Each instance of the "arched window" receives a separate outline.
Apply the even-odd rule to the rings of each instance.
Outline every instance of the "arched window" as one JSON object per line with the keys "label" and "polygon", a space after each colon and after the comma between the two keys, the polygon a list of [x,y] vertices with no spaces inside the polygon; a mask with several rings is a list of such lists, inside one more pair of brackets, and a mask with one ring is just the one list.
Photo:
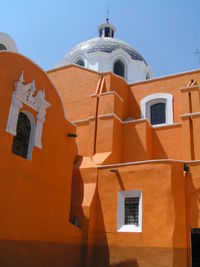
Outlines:
{"label": "arched window", "polygon": [[13,139],[12,149],[12,153],[13,153],[24,158],[31,159],[32,150],[33,146],[33,142],[32,142],[34,135],[34,126],[33,121],[30,120],[28,115],[22,112],[20,112],[18,118],[16,133],[16,134]]}
{"label": "arched window", "polygon": [[113,69],[114,73],[122,77],[125,77],[125,68],[124,64],[121,60],[117,60],[114,64],[114,68]]}
{"label": "arched window", "polygon": [[150,79],[150,74],[148,72],[146,75],[146,80]]}
{"label": "arched window", "polygon": [[7,50],[6,46],[5,45],[0,43],[0,50]]}
{"label": "arched window", "polygon": [[84,67],[84,61],[81,59],[79,59],[75,64],[79,65],[80,66]]}
{"label": "arched window", "polygon": [[166,123],[166,107],[165,103],[158,103],[151,106],[151,124],[154,125],[159,124]]}
{"label": "arched window", "polygon": [[165,125],[169,124],[173,124],[173,97],[171,94],[165,93],[154,93],[156,94],[149,95],[143,98],[140,103],[141,107],[141,118],[147,118],[152,125],[157,125],[157,126],[161,124]]}

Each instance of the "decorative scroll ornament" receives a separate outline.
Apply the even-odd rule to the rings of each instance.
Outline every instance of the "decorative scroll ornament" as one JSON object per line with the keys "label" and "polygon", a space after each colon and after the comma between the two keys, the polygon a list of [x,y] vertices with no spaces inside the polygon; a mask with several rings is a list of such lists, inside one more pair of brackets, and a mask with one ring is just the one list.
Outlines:
{"label": "decorative scroll ornament", "polygon": [[41,141],[43,124],[45,121],[46,110],[51,104],[45,100],[45,92],[41,90],[36,90],[35,83],[33,79],[32,83],[26,84],[24,84],[24,72],[23,70],[19,78],[19,81],[15,82],[14,85],[15,90],[12,95],[12,100],[10,108],[8,121],[7,124],[6,131],[13,135],[16,135],[16,132],[18,117],[20,110],[23,106],[23,104],[25,104],[37,112],[37,121],[36,125],[35,136],[34,145],[39,148],[42,148],[42,144]]}

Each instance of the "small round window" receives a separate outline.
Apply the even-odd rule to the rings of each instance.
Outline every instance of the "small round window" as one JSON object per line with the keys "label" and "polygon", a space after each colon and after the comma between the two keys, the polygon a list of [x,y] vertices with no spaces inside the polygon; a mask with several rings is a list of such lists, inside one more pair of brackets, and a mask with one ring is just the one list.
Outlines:
{"label": "small round window", "polygon": [[122,77],[125,77],[125,68],[124,64],[121,60],[117,60],[114,64],[114,70],[113,68],[114,73]]}
{"label": "small round window", "polygon": [[6,46],[5,45],[0,43],[0,50],[7,50]]}
{"label": "small round window", "polygon": [[84,61],[81,59],[77,60],[79,61],[76,61],[75,65],[76,64],[80,66],[84,67]]}

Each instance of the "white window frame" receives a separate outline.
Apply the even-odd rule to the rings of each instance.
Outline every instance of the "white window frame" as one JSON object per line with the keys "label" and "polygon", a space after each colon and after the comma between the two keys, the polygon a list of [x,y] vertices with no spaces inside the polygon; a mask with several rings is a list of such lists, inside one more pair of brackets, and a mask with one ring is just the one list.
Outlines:
{"label": "white window frame", "polygon": [[[142,232],[142,194],[141,190],[131,190],[129,191],[122,191],[118,192],[118,196],[117,215],[117,232]],[[126,225],[124,224],[125,220],[125,205],[124,205],[126,197],[127,198],[133,198],[135,197],[139,197],[139,215],[138,222],[139,222],[138,226],[134,225]]]}
{"label": "white window frame", "polygon": [[[16,135],[16,131],[19,113],[24,104],[28,106],[37,112],[37,116],[36,117],[37,121],[34,132],[35,136],[32,146],[35,146],[41,149],[42,149],[42,141],[41,143],[42,135],[43,125],[45,121],[46,111],[46,109],[50,107],[51,105],[50,103],[46,101],[45,96],[44,90],[37,90],[35,86],[35,82],[33,79],[32,83],[26,84],[24,84],[24,71],[22,71],[21,76],[20,74],[19,80],[14,83],[14,87],[15,89],[13,93],[12,92],[12,97],[6,130],[6,132],[7,132],[13,135]],[[28,115],[32,123],[32,121],[30,117],[30,114],[25,114]]]}
{"label": "white window frame", "polygon": [[157,124],[153,125],[153,127],[157,127],[162,125],[166,125],[173,124],[173,97],[171,94],[165,93],[154,93],[156,94],[149,95],[144,98],[140,101],[141,111],[141,118],[147,118],[151,124],[151,106],[152,106],[159,103],[165,103],[165,106],[166,122],[161,124]]}

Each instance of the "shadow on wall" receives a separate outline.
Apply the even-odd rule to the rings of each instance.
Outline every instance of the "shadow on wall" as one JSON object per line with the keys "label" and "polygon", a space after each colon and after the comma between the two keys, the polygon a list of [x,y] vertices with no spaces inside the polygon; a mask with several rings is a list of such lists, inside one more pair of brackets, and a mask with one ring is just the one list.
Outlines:
{"label": "shadow on wall", "polygon": [[83,171],[82,175],[79,168],[82,162],[83,158],[79,156],[74,164],[72,186],[71,203],[70,222],[76,222],[78,227],[82,228],[82,239],[81,266],[84,267],[105,266],[109,266],[109,254],[107,241],[101,205],[99,197],[97,190],[95,192],[92,201],[89,206],[83,206],[84,194],[84,182],[82,176],[86,170],[81,170]]}
{"label": "shadow on wall", "polygon": [[[200,228],[199,224],[200,212],[200,193],[199,172],[199,166],[190,166],[189,168],[189,172],[186,177],[187,194],[188,210],[188,239],[189,246],[191,243],[191,229],[194,228]],[[190,263],[191,261],[194,266],[199,266],[200,260],[199,248],[196,247],[192,255],[191,248],[190,247],[188,253],[189,255],[189,261]],[[198,239],[200,237],[197,237],[197,241]]]}
{"label": "shadow on wall", "polygon": [[146,131],[147,127],[146,122],[140,123],[135,124],[135,122],[131,123],[125,124],[123,126],[123,135],[122,154],[122,162],[140,161],[148,159],[147,158],[147,147],[144,147],[142,140],[146,134]]}
{"label": "shadow on wall", "polygon": [[[195,165],[191,171],[185,173],[185,178],[183,172],[184,169],[183,164],[175,164],[172,170],[172,189],[174,201],[175,211],[175,225],[173,235],[173,267],[184,266],[182,267],[190,266],[191,262],[191,228],[199,228],[200,202],[200,188],[198,188],[199,184],[197,184],[197,180],[199,180],[199,177],[195,176],[199,174],[199,169],[195,170]],[[199,267],[199,251],[197,254],[193,255],[194,265]],[[187,246],[187,248],[184,247]]]}
{"label": "shadow on wall", "polygon": [[69,244],[54,242],[27,241],[7,240],[0,240],[0,266],[3,267],[51,267],[49,266],[55,267],[59,266],[60,267],[67,267],[65,266],[75,267],[79,266],[80,262],[78,255],[80,249],[79,244]]}
{"label": "shadow on wall", "polygon": [[97,195],[97,199],[96,212],[97,210],[96,217],[97,215],[96,222],[96,227],[94,230],[96,234],[95,235],[95,244],[93,258],[92,262],[91,267],[109,267],[109,251],[106,234],[105,226],[103,216],[102,208],[98,192]]}
{"label": "shadow on wall", "polygon": [[131,89],[129,89],[128,102],[128,117],[130,117],[134,119],[139,119],[141,118],[141,114],[140,107],[137,102],[135,98]]}
{"label": "shadow on wall", "polygon": [[[152,159],[160,159],[167,158],[167,155],[160,141],[154,128],[152,128]],[[129,90],[128,107],[128,117],[135,119],[140,119],[141,117],[141,112],[140,107],[135,98],[133,94],[132,90]],[[139,138],[138,139],[139,141]]]}
{"label": "shadow on wall", "polygon": [[152,159],[164,159],[168,158],[166,153],[160,141],[154,128],[152,128]]}
{"label": "shadow on wall", "polygon": [[112,267],[139,267],[139,266],[136,260],[127,260],[129,261],[122,262],[115,264],[109,265]]}
{"label": "shadow on wall", "polygon": [[180,267],[178,266],[186,267],[187,265],[187,251],[186,246],[185,248],[187,242],[186,235],[186,220],[185,191],[183,172],[183,163],[177,163],[171,165],[171,185],[173,197],[174,207],[174,217],[175,215],[174,223],[174,227],[172,239],[173,243],[173,267]]}
{"label": "shadow on wall", "polygon": [[[85,228],[87,228],[88,222],[88,220],[83,213],[82,204],[84,196],[84,187],[79,168],[83,160],[83,156],[77,156],[77,157],[74,163],[72,183],[71,194],[71,201],[70,218],[70,222],[77,227],[81,228],[85,233]],[[82,241],[81,258],[81,263],[85,264],[86,260],[86,247],[85,242],[86,242],[84,233],[83,235],[82,233],[82,238],[81,243]]]}

